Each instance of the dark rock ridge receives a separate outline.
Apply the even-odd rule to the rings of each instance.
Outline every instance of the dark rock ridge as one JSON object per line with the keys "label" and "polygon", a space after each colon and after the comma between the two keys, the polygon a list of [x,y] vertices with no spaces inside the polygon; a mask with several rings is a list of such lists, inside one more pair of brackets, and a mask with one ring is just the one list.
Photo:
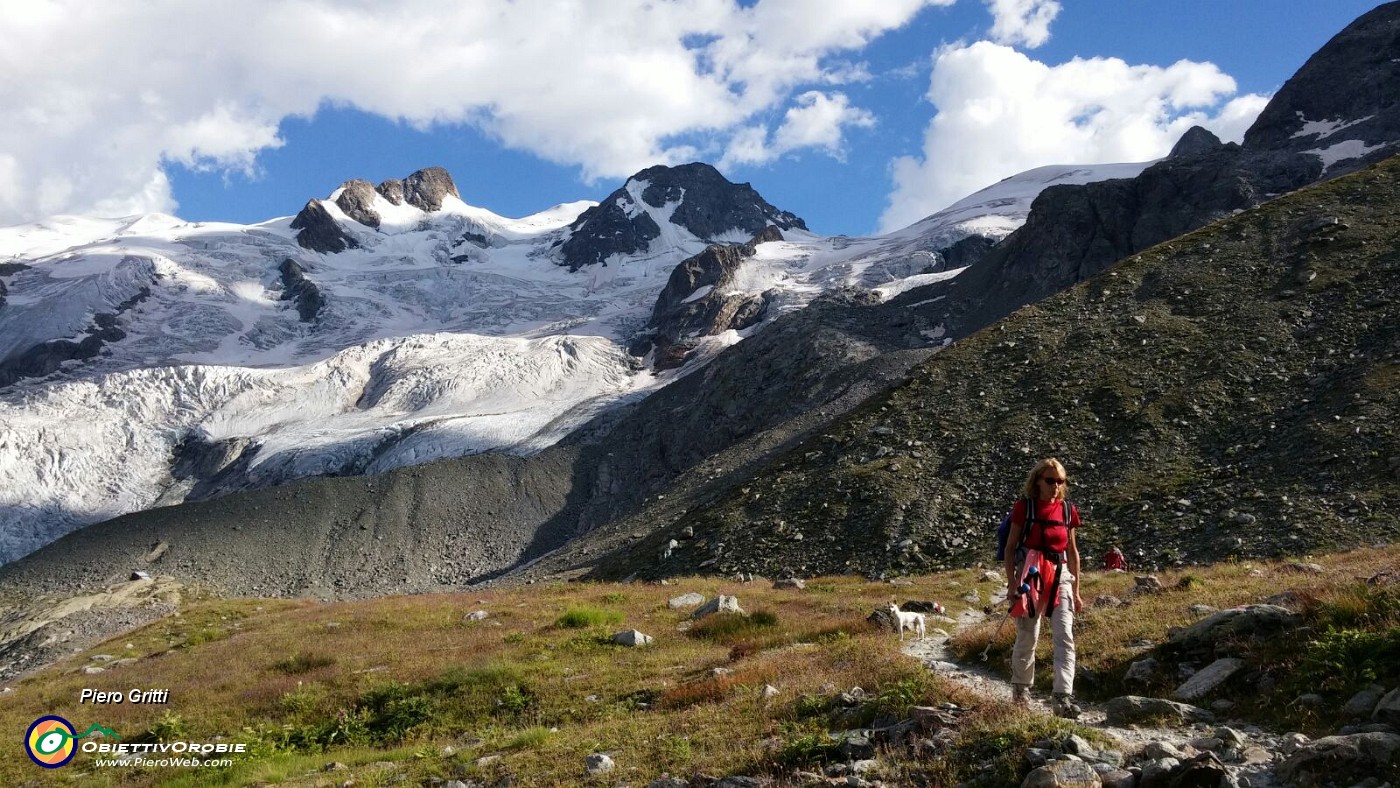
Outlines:
{"label": "dark rock ridge", "polygon": [[319,287],[305,276],[305,269],[293,259],[287,257],[279,267],[283,289],[280,300],[294,301],[301,322],[315,322],[325,304],[325,299]]}
{"label": "dark rock ridge", "polygon": [[[1395,153],[1400,134],[1400,42],[1400,3],[1386,3],[1364,14],[1325,44],[1279,89],[1245,135],[1244,144],[1248,149],[1298,152],[1325,148],[1349,140],[1382,148],[1361,159],[1340,162],[1329,174],[1351,170]],[[1307,129],[1307,123],[1350,124],[1340,129]]]}
{"label": "dark rock ridge", "polygon": [[358,248],[359,243],[342,229],[319,200],[311,199],[291,222],[291,229],[299,230],[296,237],[297,243],[305,249],[322,253],[340,253],[349,248]]}
{"label": "dark rock ridge", "polygon": [[[742,261],[756,254],[756,243],[783,239],[776,227],[770,226],[746,244],[713,245],[676,266],[659,296],[648,325],[652,331],[647,340],[661,349],[676,348],[680,339],[715,335],[731,329],[742,330],[758,323],[762,318],[767,298],[745,294],[728,294],[723,291],[730,284]],[[658,358],[658,369],[672,367],[677,360],[664,352]],[[646,352],[647,341],[632,347],[639,355]],[[700,296],[694,295],[702,288],[711,288]]]}
{"label": "dark rock ridge", "polygon": [[660,208],[672,202],[678,203],[670,218],[671,222],[706,242],[719,240],[722,235],[736,231],[752,236],[771,224],[780,229],[807,229],[804,221],[789,212],[780,210],[769,204],[747,183],[735,184],[727,180],[711,165],[698,162],[674,167],[656,166],[640,171],[596,206],[588,209],[570,225],[570,235],[560,246],[561,264],[575,270],[587,265],[603,263],[613,254],[632,254],[646,249],[651,241],[660,236],[660,229],[653,218],[636,201],[627,187],[635,182],[647,184],[641,193],[641,201],[652,208]]}
{"label": "dark rock ridge", "polygon": [[342,189],[335,202],[340,209],[352,219],[366,226],[377,229],[380,225],[381,219],[377,212],[373,209],[374,199],[377,193],[374,187],[368,181],[353,179],[342,184]]}
{"label": "dark rock ridge", "polygon": [[1120,259],[1276,195],[1295,190],[1315,180],[1322,173],[1317,158],[1302,154],[1246,151],[1235,145],[1218,145],[1207,151],[1199,134],[1184,153],[1149,167],[1135,178],[1048,187],[1034,200],[1028,221],[957,279],[908,292],[904,299],[907,304],[947,293],[952,295],[946,320],[956,335],[963,335],[1102,271]]}
{"label": "dark rock ridge", "polygon": [[148,298],[151,292],[149,287],[141,287],[134,295],[114,308],[112,312],[100,312],[94,315],[92,322],[80,340],[56,339],[33,345],[0,361],[0,389],[22,379],[46,376],[58,370],[65,361],[96,358],[106,343],[116,342],[126,337],[126,333],[119,326],[119,316]]}

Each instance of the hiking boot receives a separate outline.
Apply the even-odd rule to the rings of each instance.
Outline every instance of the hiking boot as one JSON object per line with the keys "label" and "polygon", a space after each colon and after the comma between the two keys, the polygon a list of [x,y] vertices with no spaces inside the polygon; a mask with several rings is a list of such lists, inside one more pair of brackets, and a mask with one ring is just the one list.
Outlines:
{"label": "hiking boot", "polygon": [[1012,704],[1018,707],[1025,708],[1029,706],[1029,689],[1026,685],[1012,684]]}
{"label": "hiking boot", "polygon": [[1068,719],[1077,719],[1082,712],[1081,707],[1076,704],[1071,695],[1064,693],[1056,693],[1053,698],[1052,707],[1053,712],[1056,716]]}

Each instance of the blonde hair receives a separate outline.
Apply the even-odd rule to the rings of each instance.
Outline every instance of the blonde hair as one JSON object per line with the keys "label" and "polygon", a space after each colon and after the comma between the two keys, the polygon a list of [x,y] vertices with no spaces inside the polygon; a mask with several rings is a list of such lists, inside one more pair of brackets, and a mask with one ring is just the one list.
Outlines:
{"label": "blonde hair", "polygon": [[1058,459],[1051,457],[1039,461],[1027,477],[1023,489],[1024,496],[1033,500],[1039,500],[1037,484],[1042,474],[1049,469],[1053,469],[1057,472],[1058,476],[1066,479],[1066,483],[1057,487],[1053,500],[1063,500],[1068,494],[1068,476],[1064,466]]}

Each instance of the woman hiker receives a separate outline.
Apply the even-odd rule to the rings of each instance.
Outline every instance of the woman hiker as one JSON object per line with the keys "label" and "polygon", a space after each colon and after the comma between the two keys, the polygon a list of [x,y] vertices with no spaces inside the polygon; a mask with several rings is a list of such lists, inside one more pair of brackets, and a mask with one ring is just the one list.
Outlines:
{"label": "woman hiker", "polygon": [[1008,598],[1014,600],[1011,615],[1017,618],[1017,633],[1012,659],[1013,703],[1025,706],[1034,677],[1035,654],[1042,616],[1050,617],[1053,639],[1053,712],[1060,717],[1077,718],[1081,710],[1072,700],[1076,655],[1073,633],[1073,616],[1084,608],[1079,588],[1080,558],[1075,534],[1080,521],[1076,507],[1066,501],[1068,478],[1064,467],[1056,458],[1041,459],[1026,478],[1023,498],[1014,504],[1007,545],[1016,545],[1018,549],[1006,551],[1005,568],[1008,584]]}

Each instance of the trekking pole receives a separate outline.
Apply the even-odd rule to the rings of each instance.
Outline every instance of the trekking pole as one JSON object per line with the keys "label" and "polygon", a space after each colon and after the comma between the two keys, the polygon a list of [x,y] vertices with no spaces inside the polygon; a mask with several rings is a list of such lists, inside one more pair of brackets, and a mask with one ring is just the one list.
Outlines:
{"label": "trekking pole", "polygon": [[[1006,622],[1010,617],[1011,607],[1015,605],[1013,600],[1008,607],[993,636],[989,641],[980,658],[984,662],[988,661],[990,649],[995,643],[999,637],[1000,633]],[[1030,588],[1028,583],[1023,583],[1019,590],[1022,595],[1027,594]]]}

